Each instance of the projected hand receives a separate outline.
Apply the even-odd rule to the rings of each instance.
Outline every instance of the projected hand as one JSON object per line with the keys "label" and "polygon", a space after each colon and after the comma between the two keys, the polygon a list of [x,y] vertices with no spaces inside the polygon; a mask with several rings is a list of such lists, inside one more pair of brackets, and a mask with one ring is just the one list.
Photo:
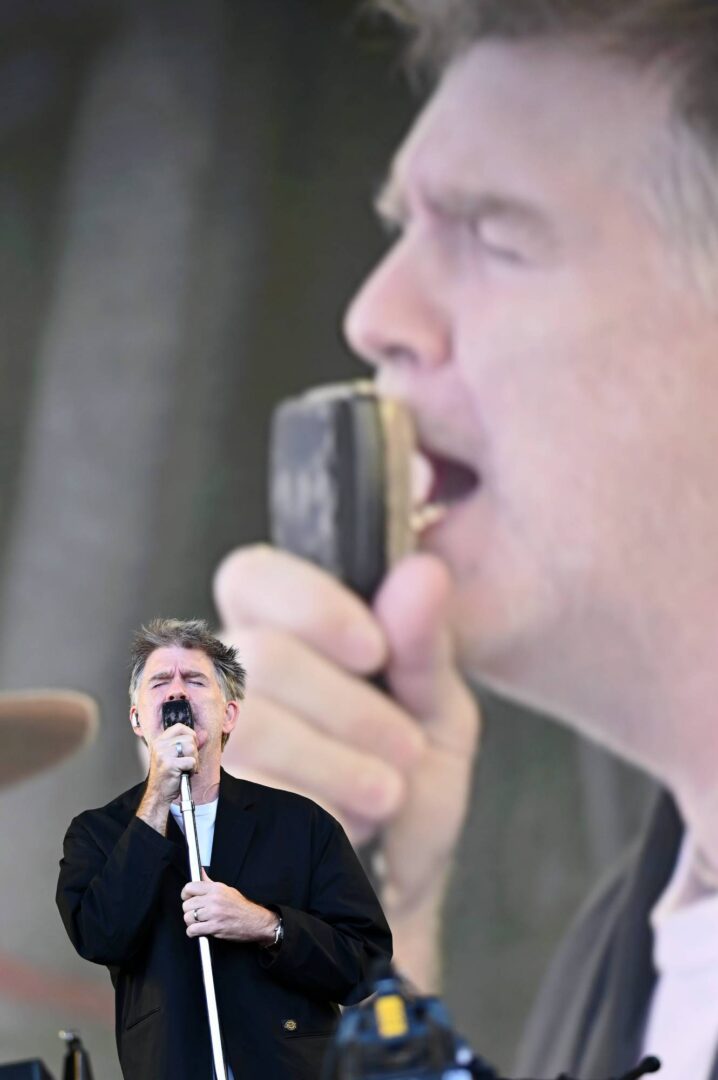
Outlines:
{"label": "projected hand", "polygon": [[[378,834],[387,869],[381,899],[395,934],[398,961],[415,980],[427,987],[435,982],[435,926],[451,858],[465,814],[479,725],[477,705],[454,664],[447,620],[450,583],[444,564],[428,554],[411,556],[398,565],[384,583],[371,610],[329,575],[294,556],[262,546],[238,550],[225,560],[216,576],[216,601],[226,629],[225,637],[237,646],[248,668],[250,689],[241,726],[226,750],[226,766],[238,775],[309,795],[340,819],[357,846]],[[365,680],[382,671],[392,696],[387,696]]]}

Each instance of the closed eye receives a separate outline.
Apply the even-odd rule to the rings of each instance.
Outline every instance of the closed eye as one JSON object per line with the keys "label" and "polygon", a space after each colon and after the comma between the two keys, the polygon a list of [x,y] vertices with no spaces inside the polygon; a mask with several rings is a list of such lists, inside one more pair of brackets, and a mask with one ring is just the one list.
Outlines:
{"label": "closed eye", "polygon": [[484,235],[479,235],[479,239],[484,249],[491,256],[509,264],[516,265],[525,264],[527,260],[523,253],[517,247],[513,247],[494,241],[490,241]]}

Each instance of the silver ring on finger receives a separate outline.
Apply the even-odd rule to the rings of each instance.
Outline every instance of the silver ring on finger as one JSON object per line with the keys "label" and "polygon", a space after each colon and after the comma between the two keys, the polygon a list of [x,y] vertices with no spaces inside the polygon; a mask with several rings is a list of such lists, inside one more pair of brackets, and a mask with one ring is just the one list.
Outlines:
{"label": "silver ring on finger", "polygon": [[199,910],[201,909],[194,909],[193,911],[194,921],[197,922],[201,921],[199,917]]}
{"label": "silver ring on finger", "polygon": [[184,755],[182,742],[179,740],[175,742],[176,756],[178,757],[183,757]]}

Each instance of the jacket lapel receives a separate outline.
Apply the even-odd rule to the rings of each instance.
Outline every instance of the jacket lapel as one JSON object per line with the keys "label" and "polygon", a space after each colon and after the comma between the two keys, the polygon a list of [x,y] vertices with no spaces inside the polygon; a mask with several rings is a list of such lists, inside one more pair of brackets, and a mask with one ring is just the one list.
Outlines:
{"label": "jacket lapel", "polygon": [[[257,826],[256,810],[256,795],[251,784],[233,778],[222,769],[220,773],[219,798],[209,872],[210,878],[232,885],[237,881]],[[189,863],[185,837],[170,812],[168,816],[167,838],[173,842],[172,864],[185,882],[190,880]],[[141,802],[146,786],[146,781],[128,792],[121,814],[128,823]]]}
{"label": "jacket lapel", "polygon": [[[168,811],[167,834],[167,839],[173,842],[172,865],[182,878],[184,883],[190,880],[189,862],[185,836],[175,821],[172,813]],[[145,794],[147,778],[141,783],[126,793],[121,810],[122,820],[128,824],[136,812]]]}
{"label": "jacket lapel", "polygon": [[250,847],[257,825],[254,796],[249,785],[228,775],[225,771],[221,769],[219,798],[209,873],[211,879],[235,886]]}
{"label": "jacket lapel", "polygon": [[640,1041],[656,976],[652,958],[652,934],[649,921],[650,912],[671,876],[681,839],[682,826],[673,802],[663,794],[652,816],[642,854],[634,872],[627,881],[622,911],[615,929],[605,981],[602,989],[600,1010],[594,1018],[581,1060],[581,1075],[597,1076],[629,1070],[640,1057]]}
{"label": "jacket lapel", "polygon": [[174,850],[172,854],[172,864],[181,874],[185,882],[189,881],[191,874],[190,870],[186,839],[184,834],[177,823],[171,811],[168,815],[167,834],[167,838],[173,842],[174,846]]}

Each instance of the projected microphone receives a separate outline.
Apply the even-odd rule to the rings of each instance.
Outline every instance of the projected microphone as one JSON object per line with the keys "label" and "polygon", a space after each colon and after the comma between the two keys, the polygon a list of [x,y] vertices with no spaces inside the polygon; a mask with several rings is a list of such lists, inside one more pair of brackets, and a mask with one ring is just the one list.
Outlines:
{"label": "projected microphone", "polygon": [[[226,1080],[227,1074],[220,1028],[209,941],[207,937],[201,936],[198,940],[212,1049],[215,1080]],[[194,805],[191,794],[190,773],[183,772],[180,778],[180,807],[183,818],[192,882],[201,882],[202,872]],[[179,723],[194,730],[194,720],[190,702],[184,697],[165,701],[162,705],[162,719],[163,731]]]}
{"label": "projected microphone", "polygon": [[372,382],[353,382],[319,387],[280,403],[273,413],[270,446],[270,533],[276,546],[304,558],[325,569],[369,602],[392,565],[414,549],[415,523],[412,519],[411,460],[416,443],[410,414],[400,402],[379,396]]}
{"label": "projected microphone", "polygon": [[[275,545],[326,570],[369,603],[392,565],[415,549],[415,522],[412,518],[411,461],[416,442],[410,414],[400,402],[380,396],[372,382],[359,381],[322,386],[280,403],[272,413],[269,478],[271,538]],[[361,848],[360,855],[371,879],[378,884],[378,837]],[[370,681],[380,689],[387,690],[384,680],[380,676]]]}

